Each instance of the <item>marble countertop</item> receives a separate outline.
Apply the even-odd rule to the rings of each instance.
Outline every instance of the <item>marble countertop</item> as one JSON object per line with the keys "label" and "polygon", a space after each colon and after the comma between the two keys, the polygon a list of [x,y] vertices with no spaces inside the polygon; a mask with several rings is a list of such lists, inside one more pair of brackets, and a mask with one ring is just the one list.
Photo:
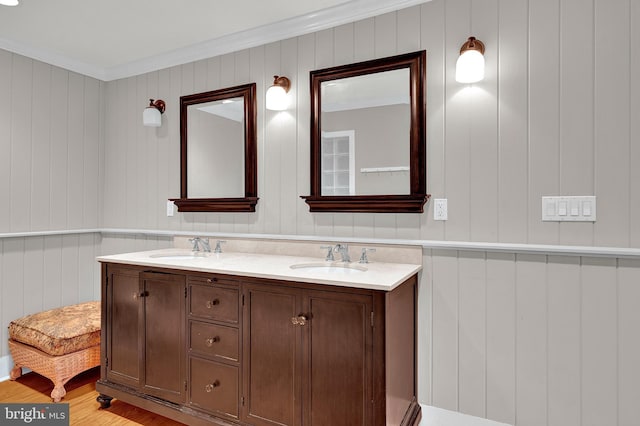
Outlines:
{"label": "marble countertop", "polygon": [[[208,253],[200,253],[193,255],[189,249],[166,249],[101,256],[97,257],[97,261],[104,262],[166,268],[189,271],[224,274],[291,281],[387,291],[392,290],[420,270],[423,266],[414,264],[371,262],[363,265],[356,261],[345,265],[343,262],[327,262],[321,258],[271,254],[225,252],[220,254]],[[330,264],[335,267],[325,267]]]}

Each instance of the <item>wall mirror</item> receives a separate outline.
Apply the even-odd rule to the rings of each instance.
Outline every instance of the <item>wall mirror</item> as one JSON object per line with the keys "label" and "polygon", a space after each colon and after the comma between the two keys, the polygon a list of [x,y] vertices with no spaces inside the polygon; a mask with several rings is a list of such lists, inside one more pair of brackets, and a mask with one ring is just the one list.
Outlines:
{"label": "wall mirror", "polygon": [[356,212],[421,213],[429,196],[426,191],[425,69],[426,51],[411,53],[319,70],[310,72],[311,98],[311,187],[309,196],[302,196],[312,212]]}
{"label": "wall mirror", "polygon": [[180,99],[181,165],[181,194],[179,199],[172,199],[180,211],[227,212],[254,212],[257,201],[257,172],[256,115],[256,83],[207,92],[183,96]]}

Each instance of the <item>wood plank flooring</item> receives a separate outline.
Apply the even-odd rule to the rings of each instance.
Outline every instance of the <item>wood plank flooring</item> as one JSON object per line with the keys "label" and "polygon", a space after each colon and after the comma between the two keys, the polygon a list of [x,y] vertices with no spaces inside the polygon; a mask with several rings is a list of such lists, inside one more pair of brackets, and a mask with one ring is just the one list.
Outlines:
{"label": "wood plank flooring", "polygon": [[[95,390],[95,383],[99,378],[99,368],[97,367],[77,376],[68,382],[65,388],[67,393],[61,402],[69,403],[70,425],[87,425],[98,426],[102,425],[119,426],[142,425],[167,426],[178,426],[182,424],[114,399],[110,408],[105,410],[99,409],[100,405],[95,401],[98,394]],[[23,402],[36,403],[46,403],[51,402],[50,394],[53,388],[53,383],[49,379],[32,372],[24,375],[15,381],[8,381],[0,382],[0,402],[5,403]]]}

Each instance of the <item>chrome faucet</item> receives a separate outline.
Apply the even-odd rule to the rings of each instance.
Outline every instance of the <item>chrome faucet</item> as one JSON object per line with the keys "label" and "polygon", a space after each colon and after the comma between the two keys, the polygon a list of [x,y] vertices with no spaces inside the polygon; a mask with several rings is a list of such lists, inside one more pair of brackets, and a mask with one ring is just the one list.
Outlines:
{"label": "chrome faucet", "polygon": [[377,250],[373,248],[362,248],[361,256],[359,260],[359,263],[369,263],[368,257],[367,256],[367,252],[374,252]]}
{"label": "chrome faucet", "polygon": [[332,246],[321,246],[320,249],[322,249],[327,250],[327,254],[325,258],[325,261],[334,261],[334,258],[333,253],[334,247]]}
{"label": "chrome faucet", "polygon": [[206,238],[195,237],[188,240],[188,241],[192,243],[192,251],[196,252],[200,252],[201,251],[201,247],[200,247],[202,244],[202,250],[205,252],[211,252],[210,243],[209,245],[209,240],[210,239]]}
{"label": "chrome faucet", "polygon": [[338,244],[334,247],[333,251],[340,254],[342,258],[342,262],[346,263],[351,262],[351,261],[348,250],[348,245],[346,244]]}
{"label": "chrome faucet", "polygon": [[222,253],[221,243],[222,244],[228,242],[224,240],[217,240],[216,245],[214,249],[214,253]]}

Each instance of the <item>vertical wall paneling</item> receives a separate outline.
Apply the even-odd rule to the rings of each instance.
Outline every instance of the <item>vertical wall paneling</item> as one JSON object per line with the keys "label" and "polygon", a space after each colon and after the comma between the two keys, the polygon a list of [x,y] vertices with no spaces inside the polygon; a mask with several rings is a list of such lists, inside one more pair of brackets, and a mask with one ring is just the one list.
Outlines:
{"label": "vertical wall paneling", "polygon": [[7,327],[10,321],[23,315],[24,293],[24,288],[17,283],[22,282],[22,276],[24,268],[24,251],[25,247],[23,239],[14,238],[2,240],[2,259],[0,274],[0,279],[2,283],[0,299],[2,310],[1,308],[2,325],[0,333],[1,340],[0,345],[0,354],[7,354]]}
{"label": "vertical wall paneling", "polygon": [[468,414],[480,417],[486,417],[486,336],[487,304],[486,293],[487,289],[486,276],[486,261],[484,252],[459,252],[458,265],[458,305],[459,309],[458,318],[459,405],[459,411]]}
{"label": "vertical wall paneling", "polygon": [[[593,68],[594,48],[593,2],[586,2],[579,0],[561,1],[560,8],[560,133],[560,195],[594,195],[594,137],[593,133],[594,99],[594,72]],[[593,224],[586,223],[561,224],[559,242],[564,243],[591,245],[593,238]]]}
{"label": "vertical wall paneling", "polygon": [[84,77],[75,73],[69,73],[69,97],[68,112],[69,110],[67,129],[68,128],[66,186],[68,191],[67,204],[67,226],[70,228],[81,228],[83,224],[83,197],[84,167],[83,163],[84,157]]}
{"label": "vertical wall paneling", "polygon": [[5,75],[10,77],[0,79],[0,151],[3,155],[0,155],[0,196],[5,201],[0,204],[0,229],[6,232],[10,231],[11,220],[11,199],[10,195],[11,189],[11,124],[12,110],[11,106],[12,80],[12,63],[14,55],[4,50],[0,50],[0,69]]}
{"label": "vertical wall paneling", "polygon": [[433,302],[432,300],[433,312],[432,363],[433,367],[432,388],[432,401],[435,406],[451,410],[458,411],[459,407],[459,360],[458,329],[459,313],[459,286],[457,258],[457,252],[433,250],[432,257]]}
{"label": "vertical wall paneling", "polygon": [[83,151],[83,157],[81,166],[83,178],[82,203],[82,222],[79,228],[97,228],[99,223],[98,219],[99,201],[101,197],[101,188],[99,183],[100,173],[100,165],[101,155],[99,150],[101,138],[100,120],[102,115],[101,104],[101,88],[102,84],[96,80],[86,77],[85,76],[83,88],[84,88],[83,99],[84,109],[83,116],[84,122],[82,139]]}
{"label": "vertical wall paneling", "polygon": [[[435,0],[421,8],[421,47],[426,50],[426,109],[427,165],[427,190],[433,198],[446,198],[445,166],[446,138],[445,128],[446,110],[446,92],[445,88],[446,76],[446,48],[444,44],[445,22],[444,23],[445,5],[444,0]],[[433,221],[433,201],[429,201],[426,206],[426,210],[421,219],[422,223],[420,227],[421,238],[439,240],[445,240],[445,221]]]}
{"label": "vertical wall paneling", "polygon": [[528,75],[529,56],[526,47],[529,41],[528,33],[522,30],[528,28],[528,8],[529,1],[525,0],[500,1],[498,10],[499,14],[497,46],[497,67],[498,149],[498,195],[497,205],[498,241],[527,241],[527,224],[529,215],[537,216],[534,207],[538,205],[527,197],[527,191],[522,189],[528,187],[528,129],[527,125],[528,111],[528,91],[527,80],[520,77]]}
{"label": "vertical wall paneling", "polygon": [[13,283],[10,281],[5,282],[6,285],[18,287],[16,283],[21,281],[23,284],[24,298],[23,309],[25,314],[35,313],[43,310],[44,304],[43,298],[46,281],[44,275],[44,238],[38,237],[24,239],[24,264],[23,279]]}
{"label": "vertical wall paneling", "polygon": [[607,2],[595,1],[595,116],[594,120],[596,152],[595,171],[595,189],[599,205],[617,207],[604,209],[595,224],[595,244],[625,246],[629,244],[629,187],[630,165],[628,161],[630,140],[629,141],[630,115],[629,107],[630,57],[630,33],[629,10],[630,0],[612,0]]}
{"label": "vertical wall paneling", "polygon": [[547,278],[546,257],[538,255],[517,255],[516,278],[516,355],[515,359],[516,369],[516,425],[521,426],[535,426],[546,425],[548,417],[547,398],[548,383],[547,348],[547,331],[548,311]]}
{"label": "vertical wall paneling", "polygon": [[15,54],[12,65],[11,126],[11,143],[10,156],[12,168],[10,177],[11,187],[10,195],[11,209],[10,223],[12,231],[29,229],[30,225],[29,221],[30,215],[24,213],[30,211],[31,169],[31,147],[32,143],[31,132],[31,112],[32,96],[33,60]]}
{"label": "vertical wall paneling", "polygon": [[[297,94],[295,108],[297,127],[297,172],[295,177],[297,184],[297,193],[296,216],[298,220],[297,227],[297,233],[304,235],[313,235],[313,216],[308,213],[308,205],[298,196],[303,195],[309,195],[310,191],[310,86],[309,72],[315,68],[315,34],[310,34],[299,37],[297,46],[298,50],[297,56],[298,60],[297,78],[295,83],[297,87]],[[265,128],[259,125],[259,129]],[[263,146],[263,152],[267,148]],[[259,163],[258,172],[261,168]]]}
{"label": "vertical wall paneling", "polygon": [[55,67],[52,69],[51,86],[51,141],[50,145],[51,161],[50,190],[50,204],[51,208],[50,229],[66,229],[68,225],[68,199],[69,189],[67,188],[68,152],[69,92],[69,72]]}
{"label": "vertical wall paneling", "polygon": [[486,416],[491,419],[509,424],[515,424],[515,393],[516,373],[515,368],[516,352],[516,263],[515,255],[509,254],[487,253],[486,266],[486,409]]}
{"label": "vertical wall paneling", "polygon": [[[296,234],[297,211],[296,206],[298,202],[299,194],[297,188],[295,168],[284,167],[288,164],[297,164],[297,144],[296,117],[295,112],[291,107],[284,111],[278,112],[274,118],[279,123],[280,153],[280,161],[281,167],[279,171],[280,175],[280,190],[279,194],[280,202],[279,210],[280,232],[284,234]],[[297,80],[296,72],[297,68],[298,55],[297,38],[291,38],[281,42],[279,71],[275,74],[291,76]],[[296,99],[298,92],[297,86],[293,81],[288,94],[291,100]]]}
{"label": "vertical wall paneling", "polygon": [[469,240],[470,234],[471,208],[468,204],[470,197],[470,183],[471,179],[470,170],[470,146],[472,137],[470,127],[473,109],[473,98],[474,88],[459,84],[455,80],[455,66],[460,46],[467,38],[471,30],[470,1],[457,0],[453,1],[445,1],[445,66],[446,72],[445,81],[446,99],[445,132],[446,136],[445,149],[445,178],[446,185],[444,189],[448,200],[448,220],[446,224],[446,238],[454,240]]}
{"label": "vertical wall paneling", "polygon": [[[618,384],[618,305],[619,289],[624,279],[618,279],[616,272],[616,259],[582,259],[581,316],[582,323],[581,354],[581,421],[583,426],[596,426],[606,424],[616,424],[618,416],[617,388]],[[626,329],[627,317],[621,323]]]}
{"label": "vertical wall paneling", "polygon": [[32,187],[30,193],[30,230],[44,230],[49,229],[50,201],[50,160],[51,156],[50,145],[51,111],[51,66],[35,60],[33,70],[33,91],[38,100],[32,104],[32,124],[31,177]]}
{"label": "vertical wall paneling", "polygon": [[580,409],[581,335],[581,299],[579,257],[568,257],[550,256],[547,265],[547,368],[547,384],[548,426],[557,425],[576,426],[580,425]]}
{"label": "vertical wall paneling", "polygon": [[529,97],[528,114],[528,193],[528,242],[552,244],[558,243],[558,224],[554,222],[541,222],[541,196],[559,194],[559,90],[560,86],[559,75],[560,60],[559,37],[559,0],[528,1],[529,15],[528,35],[529,39],[528,54],[528,93]]}
{"label": "vertical wall paneling", "polygon": [[[640,116],[640,81],[636,78],[630,78],[629,83],[630,87],[629,90],[632,95],[629,97],[630,129],[630,135],[629,167],[629,177],[630,185],[629,192],[630,214],[631,219],[629,237],[630,237],[629,246],[636,247],[640,246],[640,221],[636,220],[640,215],[640,167],[634,166],[640,163],[640,144],[632,142],[640,140],[640,121],[634,118]],[[640,75],[640,51],[634,47],[640,45],[640,6],[639,2],[629,1],[630,6],[629,17],[631,23],[630,28],[630,41],[629,45],[630,67],[629,75],[632,76]]]}
{"label": "vertical wall paneling", "polygon": [[[486,63],[485,68],[485,79],[466,88],[466,101],[468,105],[466,115],[458,118],[461,122],[468,121],[469,141],[469,180],[467,184],[469,192],[468,206],[469,218],[469,238],[473,240],[486,241],[496,241],[498,233],[498,172],[499,168],[498,139],[498,128],[496,124],[498,120],[497,95],[498,91],[497,66],[499,54],[497,0],[487,0],[480,2],[472,2],[471,9],[472,20],[469,35],[476,35],[491,48],[485,50]],[[468,36],[464,35],[457,41],[461,45]]]}
{"label": "vertical wall paneling", "polygon": [[637,304],[640,299],[640,263],[636,260],[632,261],[620,260],[618,271],[618,295],[617,336],[619,340],[617,353],[618,361],[617,368],[618,374],[617,393],[615,394],[618,410],[618,426],[631,426],[637,424],[640,414],[640,392],[638,385],[640,378],[640,366],[637,361],[640,357],[640,339],[638,339],[638,331],[640,327],[640,311]]}

